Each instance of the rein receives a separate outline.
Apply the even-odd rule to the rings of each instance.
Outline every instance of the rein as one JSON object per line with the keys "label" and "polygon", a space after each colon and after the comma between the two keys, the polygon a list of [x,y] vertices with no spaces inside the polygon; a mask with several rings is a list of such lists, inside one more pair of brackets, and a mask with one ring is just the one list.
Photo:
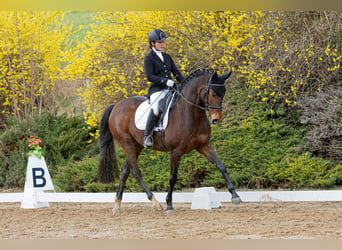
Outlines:
{"label": "rein", "polygon": [[179,96],[183,98],[185,102],[200,109],[205,111],[209,109],[207,107],[203,107],[194,103],[190,101],[177,89],[173,89]]}

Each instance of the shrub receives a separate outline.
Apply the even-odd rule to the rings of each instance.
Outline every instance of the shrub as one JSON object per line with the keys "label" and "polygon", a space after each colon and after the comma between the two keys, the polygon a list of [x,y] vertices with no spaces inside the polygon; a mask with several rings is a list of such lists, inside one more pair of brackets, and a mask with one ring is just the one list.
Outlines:
{"label": "shrub", "polygon": [[264,15],[262,23],[249,41],[248,57],[239,67],[240,76],[247,81],[248,87],[254,90],[254,93],[250,95],[261,101],[270,103],[274,107],[280,104],[285,104],[289,106],[295,106],[300,98],[308,94],[315,93],[324,88],[340,82],[342,77],[340,68],[342,58],[341,43],[341,29],[340,25],[342,16],[341,12],[325,12],[308,12],[275,12]]}
{"label": "shrub", "polygon": [[7,119],[4,131],[0,131],[0,154],[1,158],[0,165],[0,186],[15,187],[21,187],[24,185],[27,162],[29,148],[28,147],[28,138],[33,135],[42,139],[43,145],[44,157],[50,170],[52,176],[57,172],[57,165],[65,164],[74,160],[79,160],[88,154],[93,154],[97,152],[98,148],[88,143],[90,138],[89,134],[91,131],[86,127],[82,117],[75,117],[69,118],[66,114],[56,115],[56,111],[43,113],[41,116],[36,115],[32,118],[23,120],[13,117]]}
{"label": "shrub", "polygon": [[91,189],[91,184],[97,181],[97,177],[98,157],[91,158],[87,157],[82,160],[83,161],[78,161],[73,163],[69,163],[66,165],[62,165],[58,167],[58,172],[53,179],[56,189],[57,190],[61,190],[66,192],[75,191],[87,191],[86,185],[88,184]]}
{"label": "shrub", "polygon": [[268,176],[273,183],[277,183],[283,187],[296,188],[326,188],[333,187],[336,182],[336,175],[333,174],[331,162],[320,158],[312,157],[309,153],[305,153],[298,156],[290,155],[284,158],[281,163],[278,167],[272,166],[267,169]]}
{"label": "shrub", "polygon": [[41,113],[45,103],[45,95],[53,88],[55,81],[59,76],[60,68],[60,64],[63,60],[61,48],[65,37],[69,34],[70,26],[62,25],[62,13],[58,12],[8,11],[0,11],[0,35],[0,103],[0,112],[15,116],[18,118],[23,118],[36,112]]}
{"label": "shrub", "polygon": [[334,160],[342,164],[342,85],[338,85],[323,89],[315,95],[302,98],[298,103],[300,110],[301,117],[300,118],[301,123],[306,125],[307,150],[317,156]]}

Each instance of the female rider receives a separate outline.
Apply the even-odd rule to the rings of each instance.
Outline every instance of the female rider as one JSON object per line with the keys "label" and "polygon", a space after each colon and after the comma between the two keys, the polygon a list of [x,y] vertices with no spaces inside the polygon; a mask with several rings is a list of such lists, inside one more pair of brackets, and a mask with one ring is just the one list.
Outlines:
{"label": "female rider", "polygon": [[180,82],[182,82],[184,78],[175,65],[170,55],[164,52],[163,51],[165,43],[167,40],[165,33],[159,29],[156,29],[149,33],[148,38],[151,51],[145,56],[144,61],[144,70],[148,81],[152,82],[151,83],[149,88],[147,97],[149,98],[151,106],[151,110],[148,116],[147,122],[144,134],[144,147],[152,147],[153,145],[152,137],[153,133],[153,130],[159,114],[159,101],[164,98],[169,90],[167,89],[172,87],[174,83],[172,79],[171,74]]}

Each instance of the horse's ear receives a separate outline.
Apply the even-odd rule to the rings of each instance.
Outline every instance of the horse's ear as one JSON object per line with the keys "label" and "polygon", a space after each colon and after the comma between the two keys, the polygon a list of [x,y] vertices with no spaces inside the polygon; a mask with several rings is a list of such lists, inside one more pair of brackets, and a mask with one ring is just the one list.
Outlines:
{"label": "horse's ear", "polygon": [[224,82],[227,78],[228,80],[228,77],[232,74],[232,70],[231,69],[228,73],[224,74],[221,76],[220,77]]}
{"label": "horse's ear", "polygon": [[214,71],[213,75],[211,77],[211,81],[214,82],[216,81],[214,80],[216,80],[218,76],[216,71]]}

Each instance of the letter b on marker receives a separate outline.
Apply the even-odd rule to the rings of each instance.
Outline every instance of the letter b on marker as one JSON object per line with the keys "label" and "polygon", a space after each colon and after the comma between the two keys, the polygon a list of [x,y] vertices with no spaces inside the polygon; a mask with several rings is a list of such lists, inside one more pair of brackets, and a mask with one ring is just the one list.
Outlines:
{"label": "letter b on marker", "polygon": [[43,168],[32,168],[33,185],[34,188],[40,188],[45,187],[46,183],[46,178],[44,176],[45,172]]}

